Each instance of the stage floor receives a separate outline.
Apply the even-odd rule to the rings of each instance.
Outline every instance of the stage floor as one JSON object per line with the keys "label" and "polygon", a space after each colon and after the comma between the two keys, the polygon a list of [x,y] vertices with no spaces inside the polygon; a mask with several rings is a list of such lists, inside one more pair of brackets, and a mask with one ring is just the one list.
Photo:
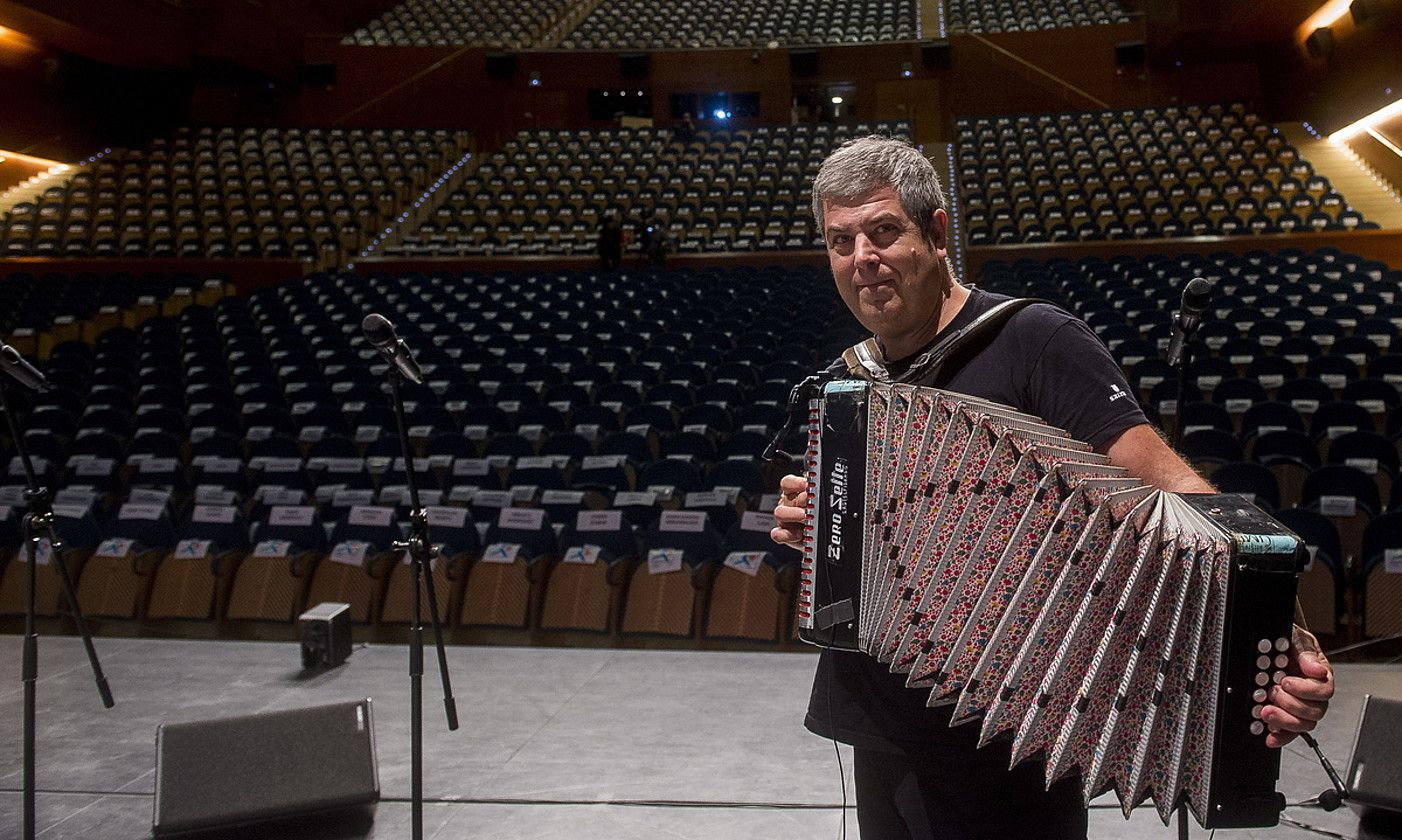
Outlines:
{"label": "stage floor", "polygon": [[[678,840],[839,838],[843,796],[833,746],[801,728],[814,660],[809,654],[526,648],[449,647],[448,657],[462,725],[454,734],[445,729],[436,666],[429,652],[425,685],[425,837],[447,840],[671,838]],[[343,667],[303,678],[296,644],[99,638],[95,642],[118,705],[102,710],[80,643],[73,637],[40,638],[38,785],[39,836],[48,840],[133,840],[150,837],[156,725],[373,697],[382,796],[371,825],[326,827],[326,837],[405,838],[409,836],[409,727],[406,649],[398,646],[360,646]],[[0,838],[19,838],[22,799],[20,637],[0,635],[0,756]],[[1402,698],[1402,665],[1340,665],[1341,690],[1318,740],[1343,773],[1364,693]],[[1127,824],[1107,798],[1091,811],[1091,838],[1174,838],[1149,810],[1140,810]],[[1328,783],[1308,748],[1292,744],[1285,753],[1281,789],[1292,802],[1313,797]],[[1286,815],[1351,838],[1359,832],[1355,814],[1293,808]],[[1284,826],[1270,830],[1222,832],[1224,840],[1320,836]],[[858,838],[854,810],[847,809],[847,838]],[[843,750],[851,804],[849,751]]]}

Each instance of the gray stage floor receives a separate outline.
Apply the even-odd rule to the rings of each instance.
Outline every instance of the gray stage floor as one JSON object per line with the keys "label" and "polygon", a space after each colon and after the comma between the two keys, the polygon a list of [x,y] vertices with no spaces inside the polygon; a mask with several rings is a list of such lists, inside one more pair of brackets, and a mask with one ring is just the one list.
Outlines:
{"label": "gray stage floor", "polygon": [[[454,647],[448,653],[463,728],[446,732],[433,658],[425,684],[426,838],[621,839],[839,838],[842,794],[833,747],[800,727],[814,660],[807,654]],[[98,649],[118,703],[103,711],[78,640],[46,636],[40,640],[38,772],[39,836],[51,840],[133,840],[150,837],[155,731],[157,724],[373,697],[383,797],[370,827],[349,832],[352,837],[408,838],[409,744],[406,656],[402,646],[362,647],[340,668],[303,679],[297,645],[282,643],[97,639]],[[0,635],[0,755],[10,757],[0,765],[0,839],[20,836],[21,726],[20,638]],[[1318,737],[1342,771],[1364,692],[1402,698],[1402,666],[1343,665],[1339,668],[1341,692]],[[1092,838],[1175,838],[1147,811],[1126,823],[1108,802],[1092,810]],[[1282,789],[1292,802],[1316,795],[1328,782],[1307,749],[1292,745],[1284,755]],[[1353,813],[1290,809],[1296,818],[1353,838],[1358,822]],[[1319,835],[1283,826],[1269,831],[1221,832],[1223,838],[1305,838]],[[857,838],[855,814],[847,810],[848,838]]]}

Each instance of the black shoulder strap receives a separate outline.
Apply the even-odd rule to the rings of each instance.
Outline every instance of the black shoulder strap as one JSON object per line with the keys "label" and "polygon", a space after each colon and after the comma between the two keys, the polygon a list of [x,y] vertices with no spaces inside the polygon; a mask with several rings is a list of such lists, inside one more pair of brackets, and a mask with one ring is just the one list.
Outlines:
{"label": "black shoulder strap", "polygon": [[907,370],[894,381],[881,361],[881,352],[874,339],[868,339],[844,351],[843,356],[849,376],[878,382],[917,381],[938,386],[944,384],[971,358],[984,348],[1012,316],[1025,307],[1035,303],[1056,304],[1037,298],[1019,298],[1000,303],[979,316],[971,323],[941,340],[915,360]]}

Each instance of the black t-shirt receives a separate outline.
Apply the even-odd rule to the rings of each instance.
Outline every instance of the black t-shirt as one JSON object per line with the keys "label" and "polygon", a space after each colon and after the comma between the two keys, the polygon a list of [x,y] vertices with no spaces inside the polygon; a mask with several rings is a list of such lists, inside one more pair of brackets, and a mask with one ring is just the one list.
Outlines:
{"label": "black t-shirt", "polygon": [[[1127,429],[1147,422],[1120,369],[1098,337],[1079,319],[1051,305],[1032,304],[1013,315],[993,338],[942,385],[949,390],[996,401],[1036,415],[1068,432],[1071,437],[1101,448]],[[860,747],[901,752],[937,745],[974,751],[978,733],[977,723],[949,729],[949,707],[927,709],[928,691],[905,687],[905,674],[891,674],[887,666],[862,653],[825,650],[821,653],[805,724],[814,733]],[[1009,298],[972,288],[964,307],[929,345],[971,323],[976,317]],[[889,363],[888,372],[904,371],[916,355]],[[914,380],[907,384],[926,385],[931,383]]]}

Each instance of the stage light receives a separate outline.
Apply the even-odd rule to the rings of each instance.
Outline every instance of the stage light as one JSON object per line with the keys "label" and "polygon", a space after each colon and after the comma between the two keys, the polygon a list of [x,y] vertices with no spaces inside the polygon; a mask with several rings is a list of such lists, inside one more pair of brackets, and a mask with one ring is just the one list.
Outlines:
{"label": "stage light", "polygon": [[833,96],[831,99],[831,103],[835,105],[839,105],[843,103],[844,99],[840,96]]}
{"label": "stage light", "polygon": [[539,87],[541,83],[541,75],[539,71],[532,71],[529,78],[529,85],[533,87]]}
{"label": "stage light", "polygon": [[911,62],[904,62],[902,66],[902,71],[901,73],[902,77],[910,78],[913,74]]}
{"label": "stage light", "polygon": [[1343,142],[1361,133],[1368,132],[1376,126],[1393,118],[1402,115],[1402,98],[1340,129],[1329,136],[1330,140],[1334,142]]}
{"label": "stage light", "polygon": [[730,112],[723,109],[716,109],[712,112],[714,119],[723,121],[727,119],[731,116]]}

